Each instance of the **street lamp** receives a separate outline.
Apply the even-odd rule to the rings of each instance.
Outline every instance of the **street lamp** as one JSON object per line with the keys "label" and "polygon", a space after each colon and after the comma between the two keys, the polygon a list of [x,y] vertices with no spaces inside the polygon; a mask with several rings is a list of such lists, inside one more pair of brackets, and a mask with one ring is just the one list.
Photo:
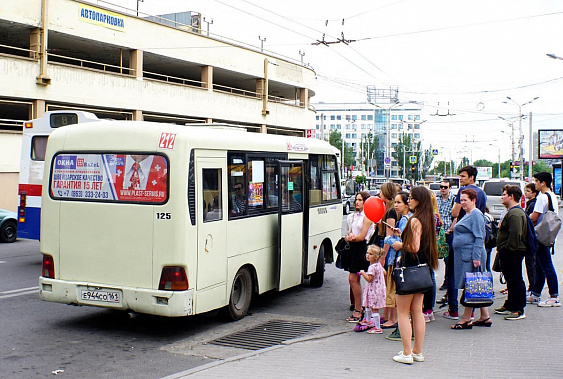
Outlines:
{"label": "street lamp", "polygon": [[[515,159],[514,139],[514,121],[512,121],[508,119],[501,116],[498,116],[498,118],[503,120],[507,122],[510,127],[511,133],[511,165],[512,165]],[[510,173],[510,178],[513,179],[512,174],[512,170]]]}
{"label": "street lamp", "polygon": [[140,2],[144,2],[144,0],[137,0],[136,16],[138,17],[139,13],[139,4]]}
{"label": "street lamp", "polygon": [[[526,105],[531,103],[540,97],[536,97],[524,103],[520,104],[513,100],[511,97],[507,96],[506,98],[519,107],[519,111],[518,115],[519,123],[519,132],[520,136],[519,141],[520,166],[520,180],[523,180],[524,161],[523,146],[523,135],[521,122],[522,120],[522,107]],[[530,138],[532,138],[531,130],[530,132]],[[529,163],[531,166],[531,159]],[[508,104],[508,102],[502,102]],[[530,124],[530,130],[531,128],[531,122]]]}

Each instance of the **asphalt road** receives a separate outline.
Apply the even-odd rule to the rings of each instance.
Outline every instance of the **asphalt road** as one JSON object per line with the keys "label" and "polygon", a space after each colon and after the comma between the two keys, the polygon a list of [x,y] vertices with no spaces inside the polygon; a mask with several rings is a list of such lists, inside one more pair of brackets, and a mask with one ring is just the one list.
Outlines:
{"label": "asphalt road", "polygon": [[51,377],[58,369],[58,376],[70,378],[103,378],[116,377],[159,378],[245,352],[241,349],[209,345],[208,342],[231,333],[244,330],[271,320],[310,321],[312,316],[323,326],[314,333],[323,334],[342,327],[341,313],[347,305],[347,275],[331,266],[327,267],[324,287],[312,288],[305,284],[281,293],[270,292],[254,298],[249,315],[239,322],[225,322],[214,314],[180,318],[167,318],[144,315],[138,315],[132,318],[126,313],[90,307],[79,307],[40,301],[38,297],[38,277],[40,273],[42,256],[39,252],[39,242],[30,240],[19,240],[12,244],[0,244],[0,378],[26,378]]}

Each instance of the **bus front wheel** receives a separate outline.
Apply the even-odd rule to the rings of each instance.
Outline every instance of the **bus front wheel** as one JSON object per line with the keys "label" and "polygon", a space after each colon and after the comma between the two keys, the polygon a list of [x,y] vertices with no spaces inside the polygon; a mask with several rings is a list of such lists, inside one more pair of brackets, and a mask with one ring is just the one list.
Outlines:
{"label": "bus front wheel", "polygon": [[313,287],[322,287],[324,279],[325,263],[324,244],[321,244],[319,252],[317,261],[316,270],[310,277],[310,285]]}
{"label": "bus front wheel", "polygon": [[243,318],[248,312],[250,306],[252,295],[252,276],[248,268],[244,267],[237,272],[234,278],[228,304],[225,310],[225,316],[230,320],[235,321]]}

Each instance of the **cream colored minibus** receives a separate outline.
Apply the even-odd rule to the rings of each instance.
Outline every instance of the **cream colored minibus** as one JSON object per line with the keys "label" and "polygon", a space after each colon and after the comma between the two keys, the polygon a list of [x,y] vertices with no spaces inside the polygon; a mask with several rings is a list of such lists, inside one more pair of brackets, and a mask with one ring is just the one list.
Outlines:
{"label": "cream colored minibus", "polygon": [[322,286],[325,264],[333,261],[333,246],[341,235],[342,209],[337,160],[333,149],[328,143],[312,139],[248,132],[235,126],[209,124],[189,126],[127,121],[100,121],[62,127],[54,131],[48,141],[42,199],[41,230],[42,273],[39,280],[41,300],[77,305],[88,305],[165,316],[186,316],[222,308],[228,318],[240,319],[247,313],[253,295],[300,285],[308,278],[312,286]]}

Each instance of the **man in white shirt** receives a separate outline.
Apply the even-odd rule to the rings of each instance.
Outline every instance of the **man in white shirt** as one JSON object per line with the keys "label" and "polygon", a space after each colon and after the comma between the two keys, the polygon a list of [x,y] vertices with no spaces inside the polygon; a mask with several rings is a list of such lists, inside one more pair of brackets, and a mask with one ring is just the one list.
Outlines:
{"label": "man in white shirt", "polygon": [[[527,302],[531,304],[536,304],[541,307],[560,307],[561,305],[558,296],[558,280],[556,272],[554,268],[550,252],[551,246],[545,246],[540,243],[536,255],[536,273],[534,286],[531,291],[531,295],[527,297]],[[535,225],[541,222],[544,214],[548,211],[549,205],[548,195],[550,197],[554,212],[558,212],[558,204],[557,199],[554,193],[550,191],[552,180],[552,175],[547,172],[541,172],[534,175],[534,181],[536,189],[541,193],[537,197],[533,212],[530,216]],[[546,281],[548,286],[550,297],[546,301],[541,301],[541,293]]]}

